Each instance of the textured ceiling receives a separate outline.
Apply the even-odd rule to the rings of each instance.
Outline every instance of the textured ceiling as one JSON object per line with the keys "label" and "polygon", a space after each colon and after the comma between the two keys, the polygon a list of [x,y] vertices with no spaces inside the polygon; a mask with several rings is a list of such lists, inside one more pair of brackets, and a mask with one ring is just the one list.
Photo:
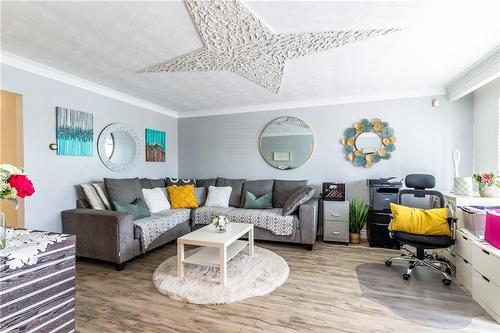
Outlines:
{"label": "textured ceiling", "polygon": [[444,85],[457,74],[500,43],[500,25],[498,21],[500,1],[376,2],[244,1],[245,6],[274,33],[292,33],[396,27],[402,27],[403,31],[312,54],[287,62],[279,94],[274,93],[232,72],[219,71],[211,72],[137,73],[142,69],[203,47],[203,43],[184,3],[180,1],[165,2],[1,2],[1,49],[180,112],[180,116],[244,108],[251,110],[252,106],[285,103],[296,103],[301,106],[305,101],[390,94],[397,92],[412,94],[422,91],[442,91]]}

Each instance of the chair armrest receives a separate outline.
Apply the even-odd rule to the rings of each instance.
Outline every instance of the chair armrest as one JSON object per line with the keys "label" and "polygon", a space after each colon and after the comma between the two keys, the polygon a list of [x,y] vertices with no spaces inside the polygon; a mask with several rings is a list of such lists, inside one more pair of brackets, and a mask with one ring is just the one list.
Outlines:
{"label": "chair armrest", "polygon": [[299,218],[301,238],[301,244],[308,244],[312,245],[316,242],[318,226],[318,199],[314,198],[299,206]]}
{"label": "chair armrest", "polygon": [[457,227],[457,224],[458,218],[454,217],[448,217],[447,220],[448,224],[449,224],[452,236],[452,239],[455,239],[455,235]]}
{"label": "chair armrest", "polygon": [[132,215],[127,214],[114,211],[89,209],[73,209],[61,212],[63,232],[76,235],[76,254],[79,256],[108,261],[119,264],[128,260],[134,257],[134,226],[132,222]]}

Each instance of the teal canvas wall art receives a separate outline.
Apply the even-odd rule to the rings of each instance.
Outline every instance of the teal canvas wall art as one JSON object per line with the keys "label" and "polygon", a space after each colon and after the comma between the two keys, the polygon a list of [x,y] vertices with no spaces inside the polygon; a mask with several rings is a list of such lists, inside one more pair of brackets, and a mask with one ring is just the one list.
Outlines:
{"label": "teal canvas wall art", "polygon": [[166,132],[150,129],[146,129],[146,141],[145,139],[146,147],[146,162],[166,162]]}
{"label": "teal canvas wall art", "polygon": [[57,151],[57,155],[80,156],[93,156],[93,114],[60,107],[56,107],[56,129]]}

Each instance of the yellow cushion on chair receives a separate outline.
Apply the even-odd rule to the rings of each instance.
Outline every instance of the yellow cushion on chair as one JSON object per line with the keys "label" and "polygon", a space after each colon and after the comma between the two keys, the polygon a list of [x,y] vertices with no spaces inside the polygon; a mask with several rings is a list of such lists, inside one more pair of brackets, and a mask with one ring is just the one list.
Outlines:
{"label": "yellow cushion on chair", "polygon": [[411,234],[437,236],[451,236],[451,232],[447,221],[448,213],[448,208],[439,208],[424,210],[424,209],[408,207],[391,203],[390,206],[393,216],[393,218],[389,226],[390,231],[399,231]]}
{"label": "yellow cushion on chair", "polygon": [[170,186],[166,188],[168,192],[171,206],[172,209],[181,208],[197,208],[198,206],[196,198],[195,193],[194,185],[186,185],[182,186]]}

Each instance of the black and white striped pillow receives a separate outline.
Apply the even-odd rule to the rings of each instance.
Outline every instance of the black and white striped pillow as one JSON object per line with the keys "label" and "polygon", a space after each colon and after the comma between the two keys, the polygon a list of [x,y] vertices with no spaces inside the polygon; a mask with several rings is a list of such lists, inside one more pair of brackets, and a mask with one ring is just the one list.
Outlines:
{"label": "black and white striped pillow", "polygon": [[80,185],[82,189],[86,199],[89,203],[92,209],[105,210],[111,210],[112,208],[109,200],[107,196],[105,186],[104,188],[104,183],[90,183],[88,184],[82,184]]}

